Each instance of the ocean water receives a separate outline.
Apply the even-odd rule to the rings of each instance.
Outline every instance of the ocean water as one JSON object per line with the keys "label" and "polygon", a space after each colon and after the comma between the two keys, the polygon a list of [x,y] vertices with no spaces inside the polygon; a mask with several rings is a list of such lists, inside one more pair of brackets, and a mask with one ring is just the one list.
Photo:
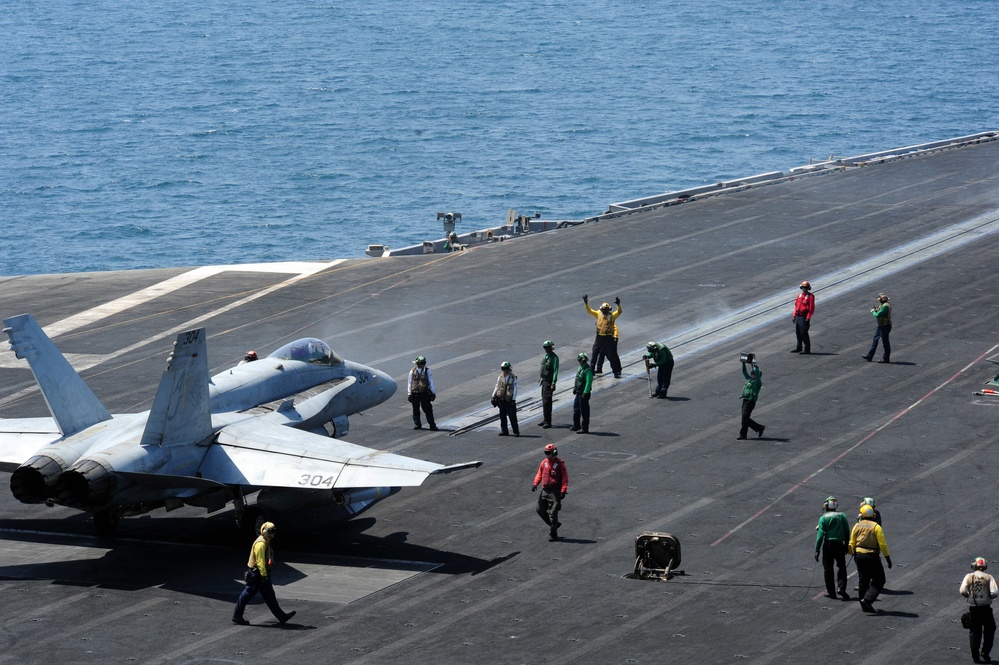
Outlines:
{"label": "ocean water", "polygon": [[371,242],[399,247],[442,236],[437,211],[462,212],[461,232],[501,224],[509,208],[555,220],[601,213],[612,202],[804,164],[810,159],[853,155],[999,128],[999,28],[994,0],[902,0],[890,3],[820,0],[626,2],[469,0],[439,1],[218,0],[129,3],[106,0],[25,0],[5,4],[0,27],[0,275],[358,257]]}

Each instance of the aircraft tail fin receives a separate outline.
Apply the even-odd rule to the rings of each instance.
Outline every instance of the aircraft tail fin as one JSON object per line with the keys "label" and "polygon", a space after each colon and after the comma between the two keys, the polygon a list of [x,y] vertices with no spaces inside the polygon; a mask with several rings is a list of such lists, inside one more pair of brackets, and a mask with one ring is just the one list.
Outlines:
{"label": "aircraft tail fin", "polygon": [[7,334],[12,348],[17,358],[27,360],[51,414],[63,436],[70,436],[100,422],[112,419],[111,415],[30,314],[24,314],[4,320],[3,332]]}
{"label": "aircraft tail fin", "polygon": [[164,446],[201,443],[212,434],[209,386],[210,378],[207,359],[207,346],[205,328],[200,328],[179,334],[160,381],[140,444]]}

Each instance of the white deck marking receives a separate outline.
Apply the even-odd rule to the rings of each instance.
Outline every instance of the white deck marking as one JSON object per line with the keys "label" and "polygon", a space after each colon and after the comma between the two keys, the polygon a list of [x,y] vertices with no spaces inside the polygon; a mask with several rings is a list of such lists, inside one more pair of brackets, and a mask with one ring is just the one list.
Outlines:
{"label": "white deck marking", "polygon": [[[183,288],[202,280],[224,272],[248,272],[289,274],[293,276],[270,287],[256,291],[246,297],[191,320],[171,330],[185,329],[198,323],[286,287],[326,269],[343,263],[345,258],[329,262],[290,262],[267,264],[239,264],[198,268],[53,323],[42,328],[51,339],[76,330]],[[67,359],[77,371],[81,371],[155,341],[171,331],[163,332],[107,355],[67,355]],[[16,358],[11,350],[0,351],[0,369],[26,367],[26,364]]]}

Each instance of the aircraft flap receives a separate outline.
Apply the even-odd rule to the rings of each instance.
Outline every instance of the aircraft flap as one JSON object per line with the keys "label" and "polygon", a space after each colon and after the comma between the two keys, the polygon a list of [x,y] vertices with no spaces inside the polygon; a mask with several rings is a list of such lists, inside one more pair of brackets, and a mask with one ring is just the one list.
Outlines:
{"label": "aircraft flap", "polygon": [[446,467],[442,465],[376,450],[281,425],[255,420],[225,427],[219,433],[216,443],[211,446],[199,470],[201,477],[228,484],[309,489],[341,489],[363,487],[387,487],[418,486],[431,474]]}
{"label": "aircraft flap", "polygon": [[18,359],[26,359],[53,418],[62,434],[68,437],[98,423],[112,419],[111,415],[29,313],[5,319],[3,332],[8,335],[11,347]]}

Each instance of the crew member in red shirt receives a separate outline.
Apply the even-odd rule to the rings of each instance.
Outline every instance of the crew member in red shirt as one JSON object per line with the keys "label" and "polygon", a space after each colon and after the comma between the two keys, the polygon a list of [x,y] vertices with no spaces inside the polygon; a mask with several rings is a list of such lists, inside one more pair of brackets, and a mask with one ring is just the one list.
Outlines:
{"label": "crew member in red shirt", "polygon": [[815,310],[815,298],[811,291],[811,284],[807,281],[803,281],[800,285],[801,293],[796,299],[793,312],[793,321],[795,325],[796,339],[796,347],[791,353],[810,354],[810,343],[809,332],[810,320]]}
{"label": "crew member in red shirt", "polygon": [[537,512],[544,522],[550,526],[550,543],[559,540],[557,531],[560,525],[558,517],[561,506],[561,501],[566,495],[568,484],[568,474],[563,460],[559,458],[557,448],[552,444],[547,444],[544,449],[545,459],[541,462],[532,487],[532,491],[536,491],[540,483],[542,491],[537,504]]}

